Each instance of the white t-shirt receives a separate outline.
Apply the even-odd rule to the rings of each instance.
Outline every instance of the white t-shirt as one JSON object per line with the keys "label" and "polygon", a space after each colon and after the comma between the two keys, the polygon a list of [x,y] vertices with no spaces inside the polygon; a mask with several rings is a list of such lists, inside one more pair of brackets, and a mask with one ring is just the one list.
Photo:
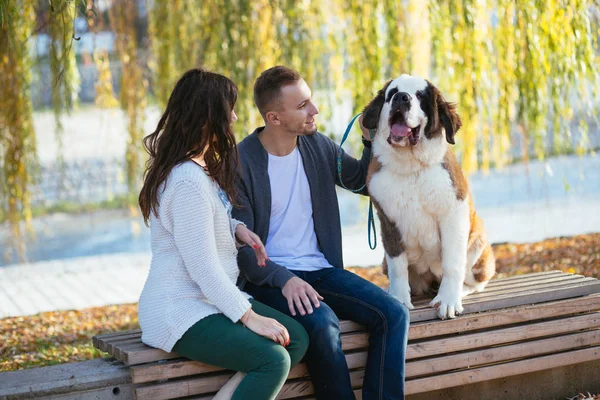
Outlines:
{"label": "white t-shirt", "polygon": [[291,270],[308,271],[314,271],[332,267],[319,249],[314,227],[310,188],[303,165],[302,158],[297,147],[290,154],[280,157],[269,154],[268,169],[271,191],[271,210],[269,232],[266,245],[267,254],[272,261]]}

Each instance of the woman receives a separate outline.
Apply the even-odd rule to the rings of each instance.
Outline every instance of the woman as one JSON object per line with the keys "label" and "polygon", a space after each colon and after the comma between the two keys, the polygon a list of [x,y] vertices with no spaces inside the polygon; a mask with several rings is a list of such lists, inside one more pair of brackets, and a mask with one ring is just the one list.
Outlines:
{"label": "woman", "polygon": [[308,337],[302,326],[292,319],[252,299],[235,285],[239,272],[236,259],[238,246],[249,245],[254,248],[260,265],[264,265],[267,256],[263,243],[240,222],[230,217],[231,201],[234,197],[234,181],[237,164],[237,149],[231,126],[237,119],[233,109],[237,98],[237,87],[226,77],[199,69],[194,69],[185,73],[177,83],[155,131],[144,139],[144,145],[150,155],[139,202],[146,224],[151,223],[152,263],[139,303],[139,319],[144,343],[168,352],[174,351],[185,357],[220,367],[246,373],[234,392],[232,399],[274,399],[284,383],[290,369],[302,359],[308,345]]}

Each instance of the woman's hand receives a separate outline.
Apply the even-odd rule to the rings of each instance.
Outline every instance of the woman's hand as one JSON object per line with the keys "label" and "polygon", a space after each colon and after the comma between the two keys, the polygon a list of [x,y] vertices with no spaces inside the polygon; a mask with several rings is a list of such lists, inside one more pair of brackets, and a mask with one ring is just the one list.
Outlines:
{"label": "woman's hand", "polygon": [[256,313],[250,308],[242,317],[240,320],[246,327],[255,333],[269,339],[286,347],[290,341],[290,337],[286,328],[275,319],[264,317]]}
{"label": "woman's hand", "polygon": [[254,249],[258,263],[259,267],[264,267],[268,258],[265,248],[260,238],[255,233],[251,231],[243,224],[238,224],[235,229],[235,233],[236,237],[239,242],[244,243],[250,246]]}

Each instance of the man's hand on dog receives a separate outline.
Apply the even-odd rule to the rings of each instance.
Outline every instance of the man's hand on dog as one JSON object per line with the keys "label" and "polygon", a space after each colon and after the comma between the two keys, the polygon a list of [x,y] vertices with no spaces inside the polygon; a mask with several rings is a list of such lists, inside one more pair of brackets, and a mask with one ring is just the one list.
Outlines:
{"label": "man's hand on dog", "polygon": [[323,300],[323,297],[309,284],[303,280],[297,277],[293,277],[285,284],[282,290],[283,296],[287,299],[290,312],[292,316],[296,316],[296,308],[302,316],[313,313],[312,304],[317,309],[320,305],[319,300]]}

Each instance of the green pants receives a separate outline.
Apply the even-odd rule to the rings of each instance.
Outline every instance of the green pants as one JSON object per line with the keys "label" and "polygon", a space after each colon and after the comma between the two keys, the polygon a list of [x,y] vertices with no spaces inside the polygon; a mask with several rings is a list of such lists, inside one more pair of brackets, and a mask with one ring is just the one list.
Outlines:
{"label": "green pants", "polygon": [[297,322],[291,318],[255,300],[250,300],[253,310],[260,315],[276,319],[288,330],[290,337],[290,344],[285,347],[253,332],[239,323],[234,323],[222,314],[211,315],[199,321],[191,327],[175,345],[173,350],[187,358],[208,364],[232,370],[245,372],[246,375],[233,394],[232,400],[251,400],[274,399],[282,387],[291,368],[300,362],[308,347],[308,337],[304,328]]}

